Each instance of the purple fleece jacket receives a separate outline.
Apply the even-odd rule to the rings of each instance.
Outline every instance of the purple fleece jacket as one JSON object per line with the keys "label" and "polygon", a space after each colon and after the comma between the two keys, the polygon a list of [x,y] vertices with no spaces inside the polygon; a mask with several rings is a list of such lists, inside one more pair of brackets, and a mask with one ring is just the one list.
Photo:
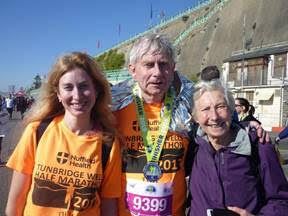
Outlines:
{"label": "purple fleece jacket", "polygon": [[[258,144],[258,148],[260,160],[260,174],[256,174],[251,165],[251,143],[256,142],[256,134],[252,132],[248,134],[238,126],[234,124],[233,129],[238,131],[235,140],[226,147],[216,151],[212,147],[208,142],[206,135],[198,131],[195,141],[199,146],[197,153],[194,160],[192,171],[190,177],[190,185],[189,190],[192,195],[190,216],[206,216],[207,209],[212,208],[225,208],[228,206],[237,206],[241,208],[246,209],[255,215],[276,216],[288,216],[288,184],[280,164],[273,145],[269,143],[263,144]],[[260,178],[256,177],[260,175]]]}

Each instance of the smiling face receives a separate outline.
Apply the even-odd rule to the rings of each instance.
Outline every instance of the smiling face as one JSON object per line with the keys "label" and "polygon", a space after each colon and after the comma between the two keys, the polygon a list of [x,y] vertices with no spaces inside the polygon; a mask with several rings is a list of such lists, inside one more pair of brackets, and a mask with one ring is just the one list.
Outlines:
{"label": "smiling face", "polygon": [[96,92],[92,81],[88,74],[84,70],[80,68],[75,68],[67,72],[60,78],[58,86],[58,91],[57,95],[59,100],[62,104],[65,110],[65,115],[72,116],[77,118],[81,118],[85,117],[90,118],[90,114],[96,100]]}
{"label": "smiling face", "polygon": [[163,54],[158,52],[154,53],[148,52],[140,59],[134,64],[129,64],[129,70],[133,78],[139,85],[143,99],[148,103],[157,103],[162,101],[166,92],[167,92],[174,77],[174,70],[175,66],[174,62],[169,59]]}
{"label": "smiling face", "polygon": [[194,106],[195,111],[194,115],[196,122],[198,122],[203,131],[207,134],[208,137],[215,139],[224,138],[227,136],[230,129],[231,121],[231,112],[226,101],[223,93],[219,90],[215,90],[211,91],[207,91],[202,94],[195,102],[195,108]]}

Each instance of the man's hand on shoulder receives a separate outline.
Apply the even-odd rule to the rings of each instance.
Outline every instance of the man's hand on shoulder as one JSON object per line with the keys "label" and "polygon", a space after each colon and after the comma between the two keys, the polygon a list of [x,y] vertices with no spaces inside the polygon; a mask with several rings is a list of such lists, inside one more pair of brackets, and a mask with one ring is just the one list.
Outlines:
{"label": "man's hand on shoulder", "polygon": [[281,139],[277,136],[275,139],[275,143],[278,144],[279,144],[280,140]]}
{"label": "man's hand on shoulder", "polygon": [[258,138],[259,138],[259,142],[263,144],[268,143],[272,142],[271,141],[270,137],[267,131],[265,131],[259,123],[255,121],[250,121],[248,126],[248,130],[252,129],[252,128],[256,129]]}

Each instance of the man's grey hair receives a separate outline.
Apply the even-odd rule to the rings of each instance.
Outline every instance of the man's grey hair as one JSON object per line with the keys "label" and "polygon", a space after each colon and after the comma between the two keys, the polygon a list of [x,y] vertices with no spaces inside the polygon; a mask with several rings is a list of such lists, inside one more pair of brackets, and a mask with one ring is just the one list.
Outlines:
{"label": "man's grey hair", "polygon": [[195,111],[196,113],[195,107],[195,103],[205,92],[209,92],[217,90],[221,91],[224,95],[224,97],[226,101],[231,114],[233,114],[235,107],[235,103],[234,98],[231,92],[225,84],[219,79],[214,79],[210,81],[199,81],[194,87],[193,99],[194,105],[192,111],[192,115],[195,116]]}
{"label": "man's grey hair", "polygon": [[151,54],[160,53],[166,55],[167,57],[171,62],[171,63],[175,63],[174,49],[173,46],[167,37],[163,35],[152,33],[154,34],[149,34],[139,38],[134,44],[131,50],[130,51],[129,57],[128,64],[134,64],[139,60],[145,55],[148,53],[153,53]]}

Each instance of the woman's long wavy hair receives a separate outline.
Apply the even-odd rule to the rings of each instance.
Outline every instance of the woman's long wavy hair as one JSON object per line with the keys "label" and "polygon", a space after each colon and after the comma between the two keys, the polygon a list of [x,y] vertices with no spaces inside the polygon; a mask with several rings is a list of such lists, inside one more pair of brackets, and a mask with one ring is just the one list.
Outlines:
{"label": "woman's long wavy hair", "polygon": [[95,90],[98,94],[97,95],[96,101],[91,111],[91,120],[99,122],[104,132],[115,134],[115,119],[112,112],[110,108],[111,100],[110,85],[106,78],[102,72],[93,58],[86,54],[81,52],[73,52],[59,58],[54,65],[49,73],[47,81],[42,83],[39,96],[29,112],[26,116],[24,123],[27,124],[34,121],[40,121],[48,118],[52,118],[56,116],[64,114],[65,111],[63,106],[59,101],[57,96],[59,81],[62,76],[69,71],[76,68],[80,68],[84,70],[91,78],[94,84]]}

